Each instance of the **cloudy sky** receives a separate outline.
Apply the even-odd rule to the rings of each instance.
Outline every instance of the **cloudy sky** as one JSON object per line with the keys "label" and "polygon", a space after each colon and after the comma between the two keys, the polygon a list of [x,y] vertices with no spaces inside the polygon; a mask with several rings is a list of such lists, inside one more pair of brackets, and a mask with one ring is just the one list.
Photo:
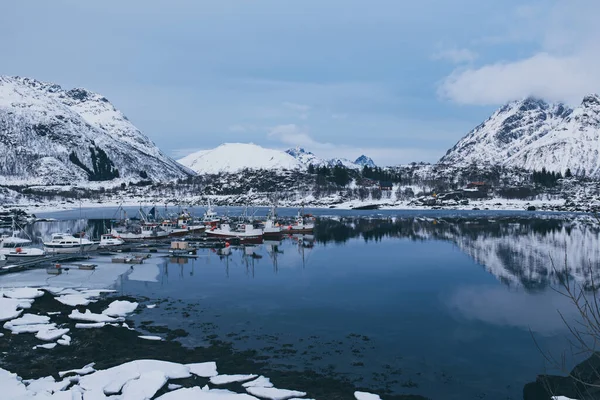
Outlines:
{"label": "cloudy sky", "polygon": [[83,87],[104,94],[167,153],[177,158],[194,150],[210,148],[225,142],[251,142],[275,148],[302,146],[323,157],[338,156],[355,158],[364,152],[381,165],[417,161],[435,161],[462,136],[486,118],[499,104],[530,95],[576,103],[586,93],[600,91],[600,25],[596,20],[600,12],[600,2],[593,0],[552,1],[402,0],[215,0],[118,0],[86,1],[76,0],[33,0],[4,2],[0,16],[0,74],[29,76],[71,87]]}

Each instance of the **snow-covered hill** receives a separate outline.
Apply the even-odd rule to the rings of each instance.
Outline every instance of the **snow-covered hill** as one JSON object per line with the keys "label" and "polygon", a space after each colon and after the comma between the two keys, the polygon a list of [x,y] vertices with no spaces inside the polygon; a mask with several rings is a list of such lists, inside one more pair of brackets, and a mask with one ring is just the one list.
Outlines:
{"label": "snow-covered hill", "polygon": [[104,96],[82,89],[64,90],[58,85],[27,78],[0,76],[0,183],[17,185],[82,183],[92,181],[138,181],[144,179],[161,181],[186,177],[190,172],[166,156],[119,111]]}
{"label": "snow-covered hill", "polygon": [[370,158],[363,155],[355,162],[340,158],[325,160],[302,148],[295,148],[284,151],[266,148],[250,143],[226,143],[210,150],[200,150],[177,161],[181,164],[200,174],[231,173],[240,171],[244,169],[259,170],[257,169],[304,170],[310,165],[317,166],[329,166],[342,165],[348,168],[358,169],[365,165],[376,166]]}
{"label": "snow-covered hill", "polygon": [[177,161],[178,162],[198,173],[202,174],[231,173],[240,171],[244,169],[286,169],[291,170],[304,168],[304,166],[296,159],[283,151],[265,148],[251,143],[247,144],[243,143],[225,143],[211,150],[203,150],[189,155]]}
{"label": "snow-covered hill", "polygon": [[529,98],[507,104],[495,112],[490,118],[470,132],[446,153],[440,162],[458,165],[480,164],[497,164],[534,170],[545,169],[564,173],[569,168],[573,174],[600,177],[600,98],[596,95],[588,95],[577,108],[572,109],[562,104],[549,104],[541,100]]}

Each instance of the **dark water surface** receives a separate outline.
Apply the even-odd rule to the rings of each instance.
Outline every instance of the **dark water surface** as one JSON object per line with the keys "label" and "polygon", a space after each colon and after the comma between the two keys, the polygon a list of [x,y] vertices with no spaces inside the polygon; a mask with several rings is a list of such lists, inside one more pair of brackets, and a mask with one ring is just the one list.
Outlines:
{"label": "dark water surface", "polygon": [[[490,399],[522,398],[522,387],[547,369],[531,335],[532,331],[540,346],[557,354],[567,348],[566,330],[556,310],[560,309],[568,318],[575,314],[564,298],[551,289],[559,283],[551,267],[550,259],[563,261],[567,253],[572,274],[580,283],[592,282],[583,265],[591,266],[594,276],[598,271],[600,252],[597,227],[589,222],[559,218],[551,215],[447,213],[430,214],[425,218],[391,211],[384,219],[348,214],[318,220],[314,238],[291,237],[250,248],[233,248],[229,256],[220,256],[212,249],[199,250],[198,259],[168,259],[142,280],[123,279],[120,290],[125,295],[148,297],[159,305],[134,316],[136,326],[147,326],[151,332],[162,326],[190,333],[180,341],[187,346],[207,345],[212,339],[233,343],[234,348],[258,350],[258,357],[279,369],[297,371],[309,370],[345,377],[359,386],[396,394],[418,394],[437,399],[485,398]],[[38,236],[44,236],[58,224],[82,224],[82,220],[37,224]],[[70,218],[78,216],[57,213],[50,216]],[[99,217],[87,211],[85,217]]]}

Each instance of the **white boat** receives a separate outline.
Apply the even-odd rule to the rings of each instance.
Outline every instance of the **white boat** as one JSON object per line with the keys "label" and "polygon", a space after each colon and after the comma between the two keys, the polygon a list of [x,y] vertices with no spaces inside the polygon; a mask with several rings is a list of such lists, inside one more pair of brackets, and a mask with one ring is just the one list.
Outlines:
{"label": "white boat", "polygon": [[242,224],[238,226],[238,229],[232,229],[229,224],[222,224],[219,228],[214,227],[206,232],[208,236],[220,237],[229,238],[236,237],[234,238],[251,239],[262,239],[263,233],[262,229],[254,228],[252,224]]}
{"label": "white boat", "polygon": [[221,221],[217,214],[212,207],[209,200],[208,205],[206,211],[203,216],[202,221],[202,222],[205,226],[209,226],[216,227]]}
{"label": "white boat", "polygon": [[94,242],[82,237],[77,238],[70,234],[66,233],[57,233],[52,235],[52,239],[48,242],[43,242],[44,249],[47,253],[60,254],[72,254],[85,251],[92,251],[97,249],[99,245],[99,242]]}
{"label": "white boat", "polygon": [[5,259],[8,261],[12,261],[29,260],[45,256],[44,250],[29,246],[32,244],[32,240],[17,237],[15,232],[13,232],[13,236],[3,235],[0,239],[0,259]]}
{"label": "white boat", "polygon": [[102,236],[101,234],[101,239],[99,245],[99,247],[106,247],[119,246],[124,244],[126,242],[122,239],[117,237],[112,234],[103,234]]}

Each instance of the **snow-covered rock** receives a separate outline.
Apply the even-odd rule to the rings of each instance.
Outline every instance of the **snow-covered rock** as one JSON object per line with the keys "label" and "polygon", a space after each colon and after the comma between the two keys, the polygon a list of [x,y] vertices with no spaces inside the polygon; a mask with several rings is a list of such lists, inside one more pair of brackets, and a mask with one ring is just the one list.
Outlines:
{"label": "snow-covered rock", "polygon": [[119,111],[103,96],[81,88],[66,90],[55,84],[43,82],[28,78],[0,76],[0,182],[16,184],[60,184],[117,179],[138,181],[143,179],[168,180],[186,177],[191,172],[166,156]]}
{"label": "snow-covered rock", "polygon": [[542,169],[564,173],[569,168],[573,174],[600,177],[600,161],[598,145],[600,138],[600,96],[590,95],[585,97],[580,105],[574,109],[560,103],[550,104],[541,100],[530,98],[509,103],[498,110],[483,123],[471,131],[446,153],[439,162],[465,166],[474,165],[494,164],[540,171]]}

